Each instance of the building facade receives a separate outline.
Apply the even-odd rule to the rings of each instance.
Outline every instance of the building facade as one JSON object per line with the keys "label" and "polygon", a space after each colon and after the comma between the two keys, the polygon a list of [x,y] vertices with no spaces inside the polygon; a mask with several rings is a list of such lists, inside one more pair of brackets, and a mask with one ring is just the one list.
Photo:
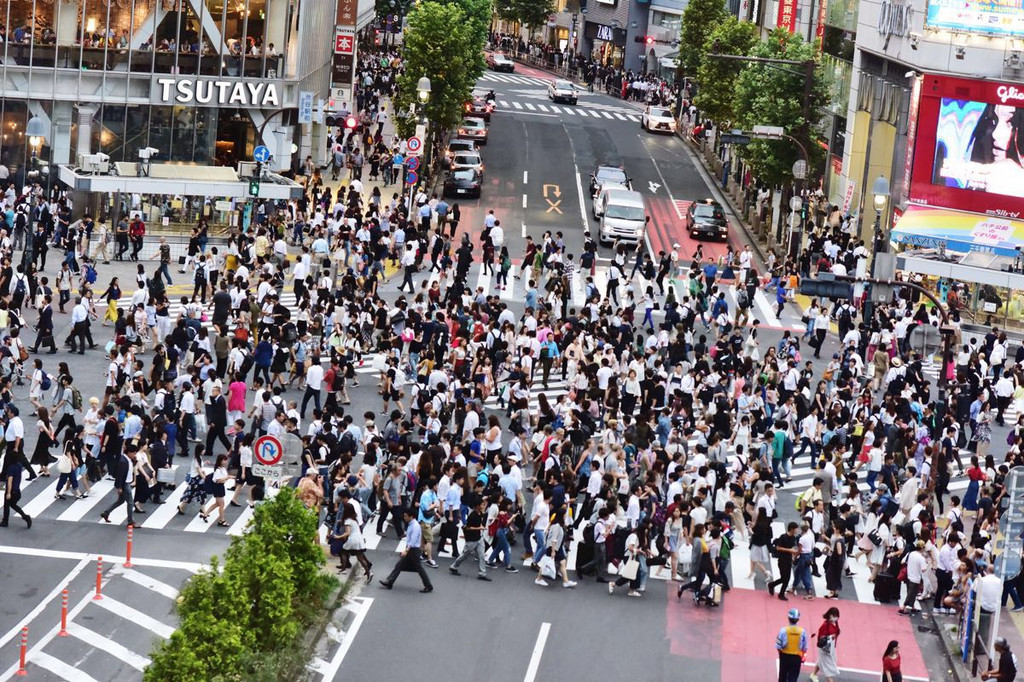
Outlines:
{"label": "building facade", "polygon": [[[156,160],[213,165],[234,165],[237,161],[251,160],[254,147],[265,144],[274,156],[274,169],[283,170],[307,154],[321,155],[326,131],[320,123],[298,124],[299,93],[312,93],[317,100],[329,98],[336,8],[334,0],[0,0],[1,23],[0,68],[0,159],[14,174],[34,163],[55,164],[74,163],[78,155],[102,152],[113,161],[136,161],[139,149],[156,148]],[[373,20],[373,4],[365,0],[359,3],[360,27]],[[44,130],[42,141],[25,133],[30,119]]]}

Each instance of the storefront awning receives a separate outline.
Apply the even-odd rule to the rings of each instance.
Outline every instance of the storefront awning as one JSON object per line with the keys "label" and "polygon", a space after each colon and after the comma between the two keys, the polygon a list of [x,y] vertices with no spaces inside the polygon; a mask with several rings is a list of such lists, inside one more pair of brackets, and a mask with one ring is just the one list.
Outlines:
{"label": "storefront awning", "polygon": [[1017,256],[1017,248],[1024,248],[1024,221],[995,216],[924,206],[910,205],[891,232],[891,241],[908,246],[943,249],[962,253],[974,251],[982,251],[1010,257]]}
{"label": "storefront awning", "polygon": [[[59,180],[68,187],[76,191],[139,194],[152,194],[247,199],[249,190],[249,178],[240,178],[234,169],[227,167],[216,167],[185,164],[151,164],[148,175],[139,176],[137,163],[117,162],[110,173],[90,173],[71,165],[59,165]],[[297,199],[303,196],[304,188],[293,180],[277,174],[263,171],[259,188],[259,199],[282,200]]]}

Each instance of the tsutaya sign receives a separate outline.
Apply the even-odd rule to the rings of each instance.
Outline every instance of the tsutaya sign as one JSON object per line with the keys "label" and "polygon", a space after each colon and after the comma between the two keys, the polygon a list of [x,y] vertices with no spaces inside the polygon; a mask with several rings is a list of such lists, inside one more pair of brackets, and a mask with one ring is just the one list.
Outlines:
{"label": "tsutaya sign", "polygon": [[281,103],[276,83],[259,81],[223,80],[188,78],[158,78],[156,82],[154,98],[162,103],[185,104],[203,104],[236,105],[248,108],[261,108],[280,107]]}

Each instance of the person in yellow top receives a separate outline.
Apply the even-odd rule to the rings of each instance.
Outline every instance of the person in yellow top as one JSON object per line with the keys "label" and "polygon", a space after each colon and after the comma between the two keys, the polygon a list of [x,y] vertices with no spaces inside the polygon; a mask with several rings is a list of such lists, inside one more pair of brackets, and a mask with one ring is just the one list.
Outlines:
{"label": "person in yellow top", "polygon": [[779,682],[797,682],[800,672],[803,659],[806,654],[808,646],[808,636],[806,630],[797,624],[800,618],[800,611],[794,607],[788,613],[789,626],[781,627],[776,639],[775,646],[779,654]]}

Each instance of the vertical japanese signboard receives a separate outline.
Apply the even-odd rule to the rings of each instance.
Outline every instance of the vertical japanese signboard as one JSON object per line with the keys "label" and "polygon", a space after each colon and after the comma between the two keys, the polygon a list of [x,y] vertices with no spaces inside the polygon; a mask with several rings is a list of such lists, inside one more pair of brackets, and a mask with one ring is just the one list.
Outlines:
{"label": "vertical japanese signboard", "polygon": [[[333,93],[346,94],[344,99],[348,100],[351,96],[355,72],[357,48],[356,29],[357,7],[357,0],[337,0],[336,28],[334,38],[331,84]],[[349,101],[340,101],[332,95],[332,99],[335,110],[345,109],[351,111],[353,104]]]}
{"label": "vertical japanese signboard", "polygon": [[777,27],[782,28],[791,33],[795,33],[797,20],[796,16],[797,4],[797,0],[779,0],[777,19]]}

